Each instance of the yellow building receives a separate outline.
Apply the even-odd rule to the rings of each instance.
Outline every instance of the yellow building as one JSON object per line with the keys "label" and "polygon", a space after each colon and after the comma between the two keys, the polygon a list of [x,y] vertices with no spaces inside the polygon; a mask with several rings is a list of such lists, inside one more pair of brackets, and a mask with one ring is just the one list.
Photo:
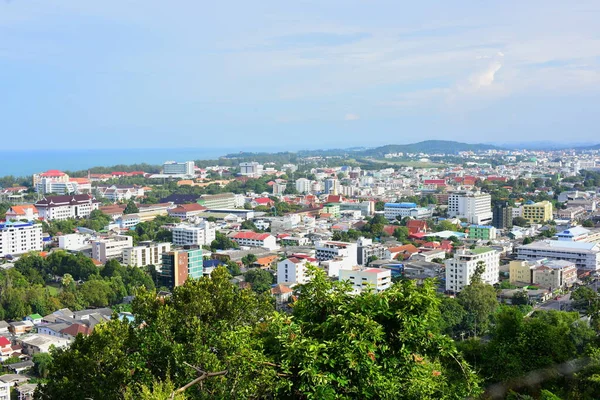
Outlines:
{"label": "yellow building", "polygon": [[543,201],[537,203],[531,204],[527,204],[523,205],[523,211],[522,216],[530,223],[542,223],[553,219],[552,213],[553,209],[552,204],[548,201]]}
{"label": "yellow building", "polygon": [[526,261],[517,260],[515,261],[511,261],[509,265],[509,274],[511,283],[521,282],[526,283],[531,283],[533,279],[530,262]]}

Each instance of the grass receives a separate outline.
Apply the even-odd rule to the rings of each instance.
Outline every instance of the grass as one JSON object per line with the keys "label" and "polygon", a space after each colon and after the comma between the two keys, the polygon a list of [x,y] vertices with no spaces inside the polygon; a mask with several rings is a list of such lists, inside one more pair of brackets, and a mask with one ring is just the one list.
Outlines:
{"label": "grass", "polygon": [[61,290],[58,285],[59,284],[48,284],[50,285],[46,285],[46,287],[51,295],[53,296],[57,296],[60,292]]}

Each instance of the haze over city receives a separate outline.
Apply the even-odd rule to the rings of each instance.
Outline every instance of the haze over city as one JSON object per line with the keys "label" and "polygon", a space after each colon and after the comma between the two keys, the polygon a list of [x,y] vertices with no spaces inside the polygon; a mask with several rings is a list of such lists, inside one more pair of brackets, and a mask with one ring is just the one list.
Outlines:
{"label": "haze over city", "polygon": [[482,4],[462,1],[433,4],[393,1],[207,2],[105,1],[0,1],[0,115],[8,149],[31,149],[177,147],[304,148],[365,146],[413,142],[426,139],[447,139],[471,142],[563,141],[594,142],[597,133],[600,80],[599,2],[515,1]]}

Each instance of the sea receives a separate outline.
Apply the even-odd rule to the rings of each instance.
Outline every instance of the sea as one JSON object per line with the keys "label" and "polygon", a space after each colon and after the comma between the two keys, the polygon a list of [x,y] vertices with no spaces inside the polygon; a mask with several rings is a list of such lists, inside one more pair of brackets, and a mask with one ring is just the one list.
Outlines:
{"label": "sea", "polygon": [[84,170],[92,167],[101,166],[127,165],[141,163],[160,165],[166,161],[183,161],[216,159],[227,154],[237,153],[242,149],[212,148],[197,149],[187,148],[180,149],[172,148],[159,149],[154,148],[152,149],[94,149],[82,150],[78,149],[68,150],[0,150],[0,176],[26,176],[52,169],[75,171]]}

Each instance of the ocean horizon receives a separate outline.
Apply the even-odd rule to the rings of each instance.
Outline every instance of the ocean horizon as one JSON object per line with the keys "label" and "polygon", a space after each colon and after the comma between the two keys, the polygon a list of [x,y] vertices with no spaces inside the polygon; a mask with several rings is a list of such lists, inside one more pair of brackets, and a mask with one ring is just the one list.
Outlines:
{"label": "ocean horizon", "polygon": [[127,165],[141,163],[159,165],[167,161],[182,161],[217,159],[227,154],[239,152],[241,149],[216,148],[194,149],[152,148],[154,149],[80,149],[58,150],[0,150],[0,176],[26,176],[52,169],[75,171],[96,167],[105,167],[117,165]]}

